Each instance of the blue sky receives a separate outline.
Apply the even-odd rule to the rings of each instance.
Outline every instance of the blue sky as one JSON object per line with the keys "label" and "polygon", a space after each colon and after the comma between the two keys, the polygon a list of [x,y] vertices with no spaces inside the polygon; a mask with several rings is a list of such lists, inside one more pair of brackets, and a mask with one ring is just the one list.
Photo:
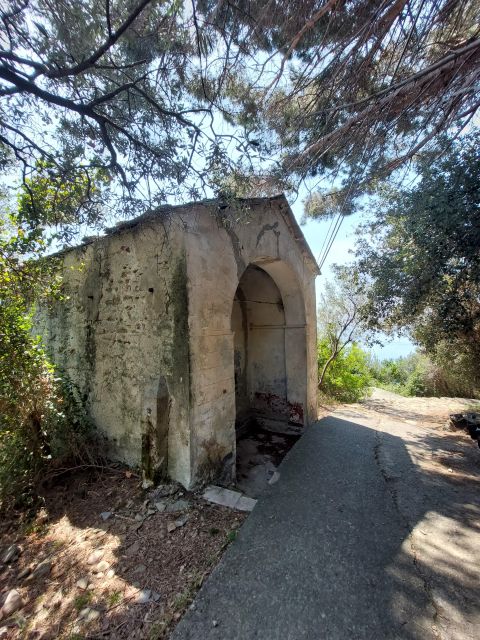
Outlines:
{"label": "blue sky", "polygon": [[[354,248],[355,240],[355,231],[361,222],[359,213],[345,218],[322,268],[322,273],[316,280],[317,301],[326,281],[332,278],[331,266],[335,263],[343,264],[354,259],[350,252]],[[376,356],[382,359],[389,358],[395,358],[408,355],[415,349],[414,345],[405,337],[390,339],[385,338],[383,346],[377,346],[372,349]],[[330,220],[319,221],[309,220],[302,228],[305,237],[317,259],[321,250],[324,239],[329,230]],[[291,202],[291,206],[298,221],[302,219],[303,209],[302,199],[298,198],[295,202]]]}

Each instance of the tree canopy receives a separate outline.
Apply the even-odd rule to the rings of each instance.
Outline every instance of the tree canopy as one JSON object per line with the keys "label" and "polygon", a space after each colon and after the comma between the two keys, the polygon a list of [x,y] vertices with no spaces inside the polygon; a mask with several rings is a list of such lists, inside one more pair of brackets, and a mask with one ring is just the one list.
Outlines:
{"label": "tree canopy", "polygon": [[410,188],[401,190],[386,188],[379,194],[373,221],[365,226],[357,252],[357,268],[366,285],[369,321],[372,326],[387,329],[409,328],[415,340],[431,353],[445,356],[445,345],[456,346],[451,352],[470,354],[477,363],[480,352],[480,134],[474,133],[453,144],[449,153],[440,157],[423,156],[417,163],[418,178]]}
{"label": "tree canopy", "polygon": [[[212,20],[222,28],[231,28],[237,42],[244,42],[252,57],[257,59],[255,79],[248,96],[260,96],[258,104],[264,118],[265,138],[270,140],[273,131],[279,152],[278,173],[298,180],[311,176],[318,177],[319,191],[312,184],[313,194],[306,210],[313,215],[338,209],[345,213],[351,212],[354,199],[409,160],[441,132],[453,127],[460,131],[473,117],[479,105],[477,88],[480,56],[480,5],[466,0],[355,0],[245,2],[219,5],[205,1],[211,8]],[[266,51],[266,56],[258,57],[257,51]],[[330,181],[335,178],[334,190]]]}
{"label": "tree canopy", "polygon": [[120,185],[109,190],[130,213],[170,198],[197,198],[200,194],[229,190],[238,193],[296,187],[306,179],[313,194],[306,209],[312,214],[350,211],[356,197],[406,162],[447,129],[458,133],[472,120],[479,106],[477,87],[480,73],[480,7],[476,0],[277,0],[228,3],[218,0],[88,0],[7,0],[0,11],[0,137],[2,161],[13,158],[26,180],[42,161],[55,168],[63,181],[75,176],[89,184],[91,172],[101,170]]}
{"label": "tree canopy", "polygon": [[195,11],[188,11],[181,1],[137,0],[106,1],[10,0],[2,5],[0,16],[3,28],[0,32],[0,141],[21,168],[25,180],[38,169],[39,162],[57,171],[62,180],[90,183],[98,170],[105,172],[122,186],[119,201],[122,205],[150,206],[180,193],[194,199],[207,179],[214,186],[216,176],[230,161],[223,136],[214,126],[213,99],[202,82],[201,59],[203,49],[213,49],[196,27]]}

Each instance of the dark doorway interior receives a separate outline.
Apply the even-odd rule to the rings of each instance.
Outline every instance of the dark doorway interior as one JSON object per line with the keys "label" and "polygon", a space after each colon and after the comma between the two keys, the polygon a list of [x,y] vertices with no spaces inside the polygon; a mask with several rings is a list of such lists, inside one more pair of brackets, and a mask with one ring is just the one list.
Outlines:
{"label": "dark doorway interior", "polygon": [[234,355],[237,447],[236,474],[238,488],[251,497],[257,497],[274,477],[277,466],[299,437],[299,429],[289,423],[290,413],[287,396],[287,386],[285,340],[285,312],[282,296],[275,282],[267,272],[255,265],[250,265],[244,273],[237,288],[232,309],[232,329],[234,333]]}

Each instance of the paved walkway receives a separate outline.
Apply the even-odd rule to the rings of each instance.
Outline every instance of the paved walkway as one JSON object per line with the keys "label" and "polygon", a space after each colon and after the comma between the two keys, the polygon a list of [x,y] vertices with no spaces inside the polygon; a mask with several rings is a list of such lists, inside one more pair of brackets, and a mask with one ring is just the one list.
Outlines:
{"label": "paved walkway", "polygon": [[[424,428],[408,419],[356,408],[320,420],[304,434],[280,467],[281,478],[263,497],[173,633],[172,640],[307,640],[472,639],[480,638],[480,511],[478,497],[479,472],[475,476],[475,458],[469,459],[471,470],[457,478],[457,469],[432,467],[431,459],[443,444],[432,442],[432,425]],[[474,449],[471,440],[457,440],[455,446]]]}

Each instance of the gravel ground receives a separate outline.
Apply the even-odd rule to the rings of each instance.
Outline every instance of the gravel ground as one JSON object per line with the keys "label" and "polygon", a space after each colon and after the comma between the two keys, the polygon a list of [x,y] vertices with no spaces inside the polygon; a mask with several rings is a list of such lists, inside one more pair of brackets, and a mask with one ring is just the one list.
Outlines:
{"label": "gravel ground", "polygon": [[46,494],[44,507],[33,522],[18,528],[4,524],[0,540],[0,605],[13,592],[15,612],[0,621],[0,638],[36,640],[104,638],[153,640],[166,637],[191,601],[204,579],[216,564],[246,516],[242,513],[206,503],[197,495],[186,492],[178,485],[164,485],[154,492],[142,491],[138,478],[128,471],[118,469],[104,472],[80,472],[62,477]]}

